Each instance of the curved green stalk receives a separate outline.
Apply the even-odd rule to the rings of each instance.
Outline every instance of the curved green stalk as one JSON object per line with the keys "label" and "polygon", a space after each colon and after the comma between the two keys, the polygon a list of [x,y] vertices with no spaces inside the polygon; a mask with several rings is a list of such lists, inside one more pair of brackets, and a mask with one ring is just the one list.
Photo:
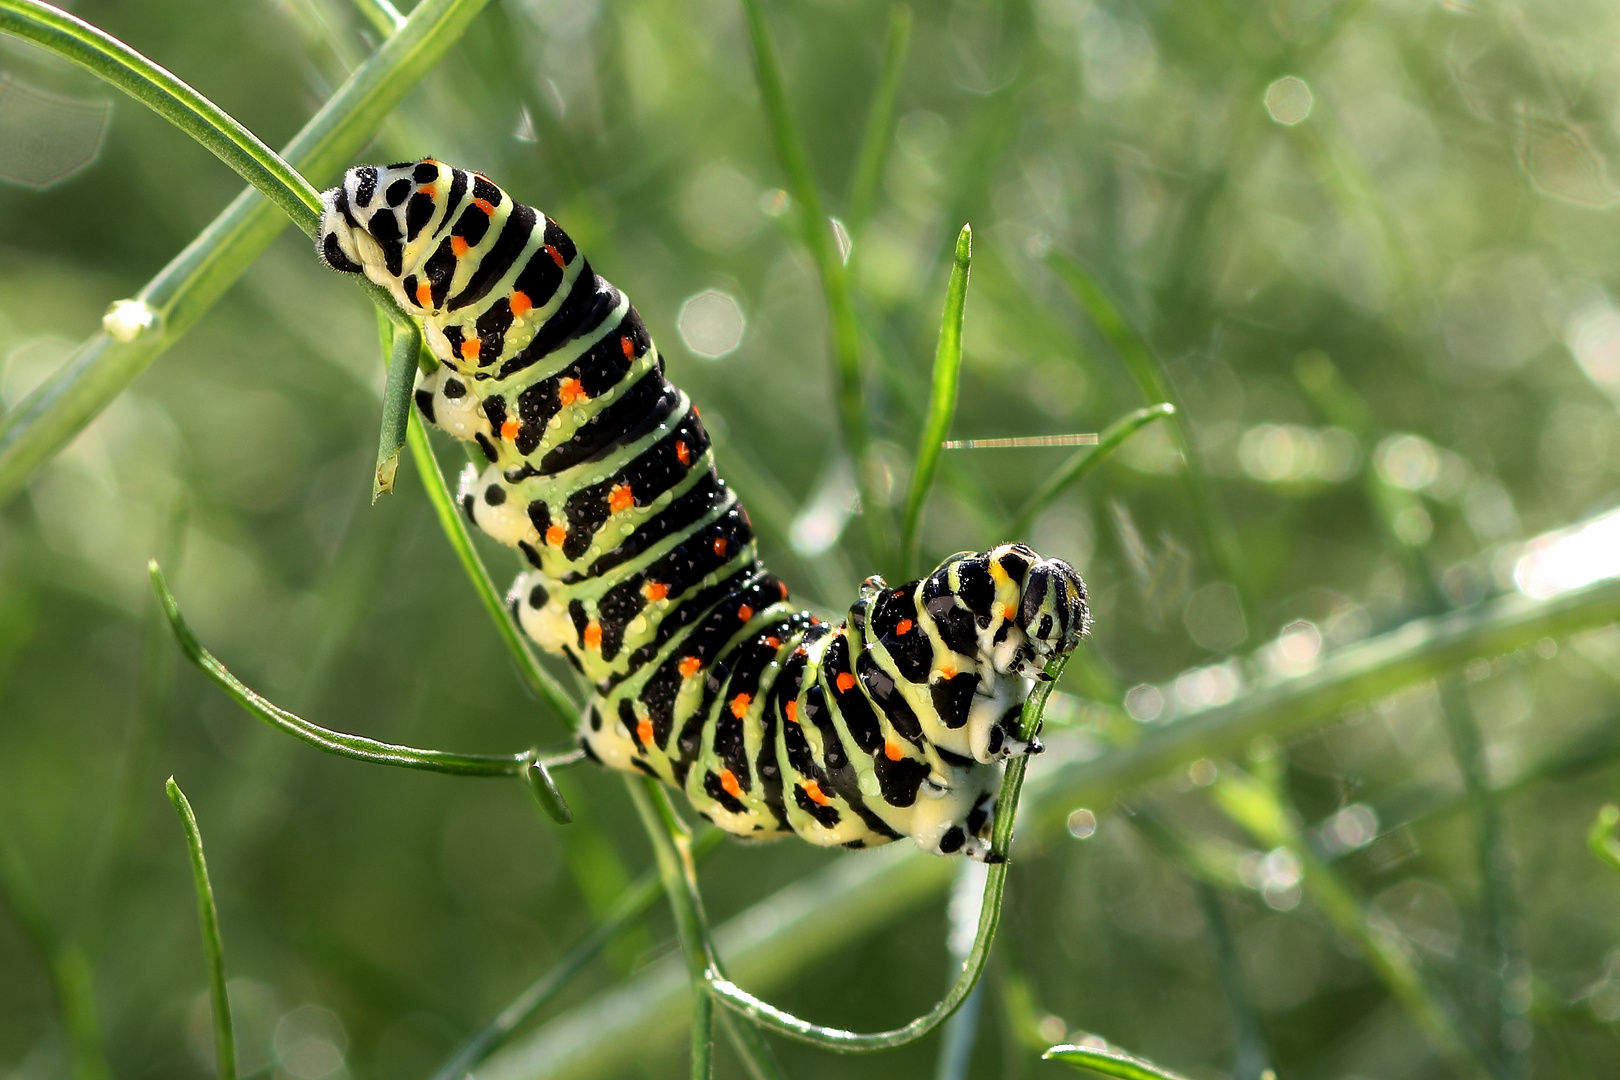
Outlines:
{"label": "curved green stalk", "polygon": [[[996,861],[988,868],[977,934],[957,979],[945,996],[931,1011],[901,1027],[882,1032],[863,1034],[814,1024],[770,1005],[715,974],[710,975],[710,990],[723,1004],[759,1025],[817,1046],[843,1052],[873,1052],[901,1046],[923,1037],[954,1013],[973,990],[983,972],[998,927],[1016,811],[1028,758],[1018,756],[1007,763],[998,800],[991,846]],[[1039,684],[1024,705],[1021,717],[1021,738],[1030,738],[1038,731],[1044,707],[1068,658],[1063,656],[1047,667],[1048,680]]]}
{"label": "curved green stalk", "polygon": [[[0,502],[18,492],[35,469],[68,443],[158,356],[190,329],[285,227],[286,219],[279,209],[252,189],[243,192],[134,298],[148,318],[132,325],[125,341],[100,332],[85,341],[63,366],[0,420]],[[488,0],[421,0],[402,28],[371,55],[283,150],[282,156],[303,174],[319,178],[334,174],[371,140],[380,124],[446,51]]]}
{"label": "curved green stalk", "polygon": [[1026,534],[1039,514],[1067,488],[1077,483],[1102,463],[1129,438],[1148,423],[1174,415],[1175,407],[1167,401],[1131,412],[1116,421],[1101,434],[1096,445],[1078,451],[1048,479],[1018,514],[1009,534],[1016,537]]}
{"label": "curved green stalk", "polygon": [[209,982],[217,1069],[220,1080],[235,1080],[237,1071],[233,1028],[224,970],[223,953],[217,910],[209,877],[198,823],[189,801],[172,776],[166,781],[165,790],[178,815],[185,833],[192,871]]}
{"label": "curved green stalk", "polygon": [[200,644],[185,621],[156,561],[149,562],[149,574],[156,594],[181,650],[206,676],[253,715],[288,734],[329,753],[366,762],[466,776],[520,776],[532,761],[544,760],[552,769],[582,760],[582,752],[573,747],[547,756],[532,750],[510,755],[480,755],[421,749],[387,743],[318,726],[280,708],[239,681],[224,665]]}
{"label": "curved green stalk", "polygon": [[572,728],[578,725],[579,707],[562,687],[537,661],[521,634],[474,546],[471,537],[450,493],[419,417],[412,408],[409,414],[407,440],[440,525],[467,574],[528,689],[546,703]]}
{"label": "curved green stalk", "polygon": [[828,307],[832,330],[839,414],[845,443],[855,464],[868,543],[879,566],[890,565],[889,517],[872,486],[873,471],[870,460],[870,425],[864,391],[859,332],[850,292],[848,269],[835,246],[830,224],[811,172],[808,157],[789,108],[781,72],[765,23],[760,0],[742,0],[755,60],[755,72],[769,130],[788,181],[789,192],[798,207],[802,239],[816,267]]}
{"label": "curved green stalk", "polygon": [[971,224],[964,224],[957,239],[940,327],[933,368],[931,393],[902,517],[901,540],[902,578],[910,579],[915,571],[920,541],[919,528],[922,511],[937,468],[943,441],[949,430],[956,406],[962,355],[962,333],[971,261],[972,233]]}
{"label": "curved green stalk", "polygon": [[1042,1060],[1056,1060],[1093,1073],[1122,1080],[1185,1080],[1181,1076],[1146,1060],[1115,1049],[1073,1045],[1058,1045],[1050,1048],[1042,1056]]}
{"label": "curved green stalk", "polygon": [[870,108],[851,185],[847,227],[853,243],[850,265],[854,265],[861,252],[860,239],[874,206],[894,122],[900,88],[911,37],[912,11],[901,3],[891,9],[882,65]]}
{"label": "curved green stalk", "polygon": [[321,207],[318,192],[290,165],[226,112],[167,70],[95,26],[40,0],[0,0],[0,30],[31,42],[74,63],[135,98],[184,131],[271,200],[307,234],[314,235]]}

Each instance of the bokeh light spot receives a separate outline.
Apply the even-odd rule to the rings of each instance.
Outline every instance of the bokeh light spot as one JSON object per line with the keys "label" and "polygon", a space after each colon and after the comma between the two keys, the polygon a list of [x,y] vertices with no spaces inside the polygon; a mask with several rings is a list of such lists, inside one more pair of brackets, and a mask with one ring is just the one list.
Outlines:
{"label": "bokeh light spot", "polygon": [[1314,102],[1314,97],[1307,83],[1302,79],[1290,75],[1277,79],[1269,85],[1264,96],[1265,108],[1273,120],[1285,126],[1293,126],[1309,118]]}
{"label": "bokeh light spot", "polygon": [[678,322],[679,331],[688,349],[697,355],[712,359],[724,356],[735,350],[740,343],[745,327],[744,315],[737,301],[727,293],[716,290],[707,290],[688,299],[682,306]]}
{"label": "bokeh light spot", "polygon": [[110,100],[69,98],[42,91],[10,75],[0,76],[0,178],[25,187],[45,188],[65,180],[92,164],[100,153],[109,121],[112,106]]}
{"label": "bokeh light spot", "polygon": [[1067,818],[1067,829],[1074,838],[1083,840],[1089,838],[1095,834],[1097,827],[1097,820],[1095,814],[1089,809],[1082,808],[1074,810]]}

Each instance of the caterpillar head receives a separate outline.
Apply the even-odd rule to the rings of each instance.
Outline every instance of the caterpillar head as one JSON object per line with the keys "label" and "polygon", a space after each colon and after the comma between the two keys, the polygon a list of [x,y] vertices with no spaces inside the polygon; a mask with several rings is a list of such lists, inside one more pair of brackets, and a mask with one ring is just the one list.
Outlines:
{"label": "caterpillar head", "polygon": [[976,617],[980,654],[997,674],[1014,674],[1027,679],[1042,678],[1047,661],[1073,650],[1090,627],[1085,584],[1076,570],[1060,560],[1045,559],[1023,544],[1005,544],[987,553],[962,560],[956,569],[961,599]]}
{"label": "caterpillar head", "polygon": [[1062,560],[1038,559],[1029,567],[1023,582],[1017,621],[1042,666],[1051,658],[1072,652],[1089,630],[1090,618],[1085,584],[1079,573]]}
{"label": "caterpillar head", "polygon": [[459,173],[465,185],[465,175],[429,159],[382,166],[356,166],[345,173],[342,184],[322,193],[324,208],[316,241],[317,255],[328,268],[345,273],[364,273],[379,284],[389,287],[404,304],[415,306],[400,288],[400,279],[417,265],[434,236],[428,226],[449,201],[445,195]]}

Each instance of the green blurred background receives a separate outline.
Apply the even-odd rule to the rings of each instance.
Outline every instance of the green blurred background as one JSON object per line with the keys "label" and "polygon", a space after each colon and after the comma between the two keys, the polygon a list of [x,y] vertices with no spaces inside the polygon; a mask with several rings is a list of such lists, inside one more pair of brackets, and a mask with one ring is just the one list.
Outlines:
{"label": "green blurred background", "polygon": [[[1611,5],[1464,2],[957,0],[918,4],[892,141],[871,219],[853,224],[855,290],[885,489],[902,491],[922,412],[952,244],[963,221],[976,230],[957,438],[1095,431],[1147,401],[1048,259],[1055,252],[1084,265],[1158,355],[1236,546],[1226,567],[1205,544],[1169,428],[1150,425],[1023,538],[1082,569],[1093,590],[1097,631],[1054,709],[1054,737],[1100,750],[1420,615],[1513,591],[1523,541],[1610,508],[1620,487],[1619,19]],[[541,818],[518,785],[383,770],[326,757],[256,724],[180,663],[145,586],[145,560],[160,557],[197,632],[249,684],[316,721],[383,739],[492,753],[562,740],[564,727],[524,694],[406,463],[399,494],[367,506],[382,379],[372,311],[290,228],[226,298],[0,512],[0,836],[9,852],[0,916],[0,1079],[43,1080],[71,1073],[51,972],[17,914],[31,901],[87,964],[112,1077],[210,1076],[203,961],[181,835],[161,790],[172,772],[193,800],[209,850],[246,1070],[294,1080],[419,1077],[567,949],[652,857],[617,777],[583,768],[561,778],[578,821],[562,829]],[[764,556],[807,605],[837,612],[870,571],[833,404],[827,318],[814,267],[796,239],[734,0],[494,0],[361,160],[432,155],[482,171],[564,223],[600,271],[632,296],[717,440],[720,466],[752,507]],[[1452,1075],[1363,957],[1299,888],[1297,868],[1230,824],[1199,786],[1207,764],[1130,800],[1182,835],[1215,845],[1237,883],[1211,890],[1117,807],[1095,806],[1095,835],[1032,843],[1016,864],[968,1076],[1063,1076],[1032,1047],[1092,1032],[1195,1077],[1403,1078]],[[1319,850],[1500,1076],[1610,1077],[1620,1073],[1620,879],[1582,847],[1584,826],[1620,785],[1609,761],[1500,801],[1515,876],[1492,924],[1438,693],[1424,685],[1286,745],[1284,785]],[[35,49],[0,49],[0,397],[9,409],[235,196],[241,181],[163,120]],[[275,146],[290,137],[376,39],[344,0],[81,2],[73,10],[171,68]],[[1459,687],[1496,776],[1616,725],[1620,632],[1613,628],[1468,669]],[[842,217],[890,16],[884,4],[821,0],[767,11],[828,211]],[[937,891],[800,969],[772,998],[816,1019],[872,1030],[927,1008],[947,981],[945,904]],[[950,451],[924,523],[924,559],[1001,542],[1016,511],[1066,450]],[[702,871],[716,921],[853,856],[787,843],[722,847]],[[671,957],[674,931],[658,906],[546,1011],[554,1016]],[[792,1077],[934,1076],[938,1038],[890,1055],[852,1059],[782,1044]],[[602,1075],[683,1075],[683,1036],[661,1028]],[[502,583],[513,558],[484,551]]]}

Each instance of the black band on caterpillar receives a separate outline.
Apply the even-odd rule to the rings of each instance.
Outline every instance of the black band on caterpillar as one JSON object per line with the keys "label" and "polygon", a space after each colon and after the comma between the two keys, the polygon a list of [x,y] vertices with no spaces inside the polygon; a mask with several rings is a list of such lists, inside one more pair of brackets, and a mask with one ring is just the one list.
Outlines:
{"label": "black band on caterpillar", "polygon": [[463,475],[459,502],[479,528],[523,553],[533,569],[518,577],[508,601],[524,630],[541,648],[566,657],[596,688],[579,736],[588,753],[607,766],[651,775],[684,790],[697,810],[726,830],[754,838],[793,832],[816,844],[866,847],[908,835],[929,852],[987,856],[1002,759],[1033,749],[1016,738],[1018,711],[1047,661],[1076,647],[1090,623],[1084,583],[1073,569],[1016,544],[952,557],[926,577],[895,588],[873,576],[837,627],[791,609],[786,586],[759,565],[748,515],[714,470],[708,435],[686,395],[665,380],[662,361],[635,308],[593,270],[555,221],[513,200],[484,176],[428,161],[353,168],[327,193],[316,253],[332,270],[366,274],[422,320],[427,342],[443,366],[419,382],[415,400],[424,417],[458,439],[477,442],[489,464]]}

